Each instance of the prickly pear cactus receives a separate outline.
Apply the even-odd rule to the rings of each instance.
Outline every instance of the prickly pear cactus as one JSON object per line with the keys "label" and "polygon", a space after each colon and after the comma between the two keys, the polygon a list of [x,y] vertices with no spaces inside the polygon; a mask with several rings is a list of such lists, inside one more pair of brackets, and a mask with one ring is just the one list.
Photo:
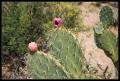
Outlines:
{"label": "prickly pear cactus", "polygon": [[64,30],[61,30],[57,31],[53,31],[50,33],[49,33],[50,35],[48,39],[48,46],[50,51],[46,54],[42,53],[43,52],[38,51],[34,54],[28,54],[27,59],[28,69],[31,76],[35,79],[65,79],[69,78],[68,79],[76,78],[77,79],[81,78],[82,66],[83,57],[81,47],[80,49],[79,44],[76,38],[74,38],[74,36],[69,32]]}
{"label": "prickly pear cactus", "polygon": [[70,74],[71,78],[80,78],[81,74],[82,64],[83,57],[81,47],[80,49],[80,45],[77,40],[78,39],[75,39],[73,35],[69,32],[64,30],[59,30],[61,31],[53,32],[52,32],[50,37],[49,39],[49,43],[48,41],[49,45],[50,53],[54,55],[56,59],[60,60],[60,62],[66,69]]}
{"label": "prickly pear cactus", "polygon": [[97,46],[105,50],[106,54],[111,58],[112,58],[113,61],[115,65],[116,65],[116,64],[118,61],[118,48],[116,44],[117,44],[117,38],[116,37],[109,29],[110,26],[113,25],[113,21],[114,21],[112,9],[108,6],[104,6],[101,10],[100,13],[100,21],[101,21],[97,28],[95,28],[95,35],[94,33],[95,37]]}
{"label": "prickly pear cactus", "polygon": [[100,34],[102,34],[104,29],[103,26],[102,22],[101,24],[100,22],[95,29],[95,33]]}
{"label": "prickly pear cactus", "polygon": [[107,30],[103,30],[103,32],[104,33],[100,34],[95,33],[96,42],[98,46],[98,47],[102,48],[107,52],[109,52],[106,54],[110,54],[107,56],[110,56],[114,62],[114,63],[118,61],[118,51],[117,53],[118,49],[117,48],[119,47],[116,47],[117,42],[117,38],[115,36],[111,31]]}
{"label": "prickly pear cactus", "polygon": [[68,77],[64,70],[64,66],[63,68],[62,65],[57,61],[59,60],[57,60],[52,56],[49,55],[45,56],[47,55],[42,52],[38,51],[33,55],[29,54],[28,53],[27,60],[27,65],[28,71],[30,75],[33,79],[67,79]]}
{"label": "prickly pear cactus", "polygon": [[108,6],[104,6],[101,10],[99,16],[100,14],[100,20],[104,26],[104,28],[106,28],[110,27],[113,23],[114,19],[113,18],[113,14],[112,9]]}

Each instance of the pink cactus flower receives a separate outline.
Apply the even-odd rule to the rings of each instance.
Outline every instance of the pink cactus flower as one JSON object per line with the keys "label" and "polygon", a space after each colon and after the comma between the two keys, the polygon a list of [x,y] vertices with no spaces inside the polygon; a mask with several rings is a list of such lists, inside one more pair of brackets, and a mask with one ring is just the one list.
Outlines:
{"label": "pink cactus flower", "polygon": [[58,29],[59,28],[62,26],[63,22],[61,18],[55,18],[53,21],[53,23],[54,27]]}
{"label": "pink cactus flower", "polygon": [[30,51],[35,52],[38,50],[38,47],[36,43],[34,42],[32,42],[28,44],[28,49],[29,47]]}

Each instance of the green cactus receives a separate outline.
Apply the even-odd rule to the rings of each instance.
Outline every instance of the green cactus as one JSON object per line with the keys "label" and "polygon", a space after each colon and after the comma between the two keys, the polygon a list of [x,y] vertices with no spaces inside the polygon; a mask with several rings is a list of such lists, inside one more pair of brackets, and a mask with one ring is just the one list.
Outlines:
{"label": "green cactus", "polygon": [[59,63],[59,61],[54,58],[54,57],[49,54],[50,55],[47,55],[40,51],[38,51],[33,55],[28,54],[27,59],[27,65],[28,71],[30,75],[33,79],[62,79],[60,78],[65,79],[69,78],[69,77],[66,71],[65,71],[63,66]]}
{"label": "green cactus", "polygon": [[96,42],[98,46],[99,47],[105,50],[109,57],[110,56],[111,57],[114,63],[118,62],[118,47],[116,47],[117,41],[117,39],[115,35],[109,30],[103,30],[103,32],[104,33],[100,34],[95,33]]}
{"label": "green cactus", "polygon": [[60,30],[60,31],[55,32],[57,31],[51,33],[51,35],[49,39],[48,44],[50,48],[50,53],[54,55],[56,59],[59,59],[61,64],[64,66],[65,66],[66,70],[70,73],[72,78],[80,78],[82,66],[82,62],[83,58],[82,51],[80,47],[80,45],[77,40],[78,39],[73,38],[76,36],[71,35],[73,34],[69,32],[64,30],[64,31]]}
{"label": "green cactus", "polygon": [[97,79],[101,77],[95,75],[88,72],[89,73],[84,73],[83,67],[84,65],[85,60],[83,56],[82,49],[81,51],[80,45],[74,34],[71,33],[71,32],[64,30],[60,30],[56,31],[52,30],[54,31],[49,32],[48,38],[48,42],[49,52],[47,53],[45,53],[41,51],[37,51],[36,53],[30,54],[27,55],[27,63],[28,71],[33,79]]}
{"label": "green cactus", "polygon": [[102,22],[101,24],[100,22],[95,29],[95,33],[100,34],[102,34],[104,29],[103,26]]}
{"label": "green cactus", "polygon": [[50,51],[45,55],[44,53],[40,52],[39,51],[32,55],[28,54],[27,59],[28,69],[31,74],[32,77],[36,79],[36,78],[49,79],[49,78],[56,79],[65,79],[69,78],[70,79],[74,78],[78,79],[81,78],[82,66],[83,57],[81,48],[80,47],[78,42],[70,32],[64,30],[61,30],[57,31],[52,31],[49,37],[48,42],[48,46]]}
{"label": "green cactus", "polygon": [[100,13],[100,17],[101,25],[100,23],[96,29],[95,27],[95,35],[94,33],[95,37],[97,46],[105,50],[106,54],[111,58],[112,58],[113,61],[115,65],[116,65],[116,64],[118,61],[118,47],[116,46],[117,42],[117,38],[116,37],[109,29],[110,26],[113,25],[113,21],[114,21],[112,9],[108,6],[104,6],[101,10]]}
{"label": "green cactus", "polygon": [[100,20],[104,26],[104,28],[108,28],[112,25],[114,20],[113,15],[112,9],[108,6],[104,6],[101,10],[99,16],[100,14]]}
{"label": "green cactus", "polygon": [[118,68],[118,47],[115,47],[114,50],[113,55],[110,57],[112,58],[114,62],[116,67]]}

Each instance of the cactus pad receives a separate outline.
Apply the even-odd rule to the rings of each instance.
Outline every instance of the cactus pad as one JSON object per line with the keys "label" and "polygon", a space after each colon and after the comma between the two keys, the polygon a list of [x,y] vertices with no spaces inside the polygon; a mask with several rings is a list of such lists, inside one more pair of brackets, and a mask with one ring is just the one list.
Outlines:
{"label": "cactus pad", "polygon": [[106,28],[110,27],[113,23],[114,19],[113,18],[113,14],[112,10],[109,6],[105,6],[101,9],[100,14],[100,20],[104,26]]}

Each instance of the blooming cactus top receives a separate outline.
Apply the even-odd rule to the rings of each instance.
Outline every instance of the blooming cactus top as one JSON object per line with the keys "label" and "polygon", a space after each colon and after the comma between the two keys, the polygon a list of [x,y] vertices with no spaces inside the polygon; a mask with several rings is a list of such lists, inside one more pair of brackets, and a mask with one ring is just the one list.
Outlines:
{"label": "blooming cactus top", "polygon": [[35,52],[38,50],[38,47],[36,43],[34,42],[32,42],[28,44],[28,49],[29,47],[30,51]]}
{"label": "blooming cactus top", "polygon": [[56,18],[53,20],[53,24],[55,28],[60,28],[58,27],[62,26],[63,22],[61,18]]}

